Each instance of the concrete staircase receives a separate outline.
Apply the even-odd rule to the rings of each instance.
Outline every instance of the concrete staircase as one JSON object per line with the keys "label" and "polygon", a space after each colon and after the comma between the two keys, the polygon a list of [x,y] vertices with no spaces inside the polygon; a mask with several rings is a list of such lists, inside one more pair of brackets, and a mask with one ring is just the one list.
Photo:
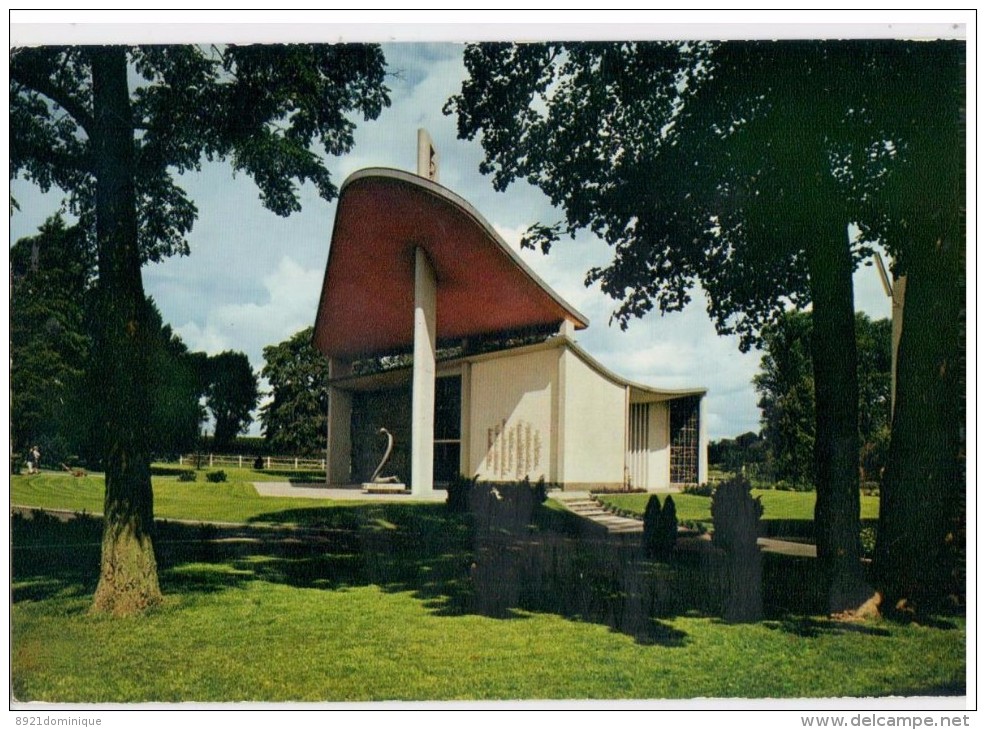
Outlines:
{"label": "concrete staircase", "polygon": [[575,514],[598,525],[610,533],[622,534],[629,533],[643,533],[643,520],[621,517],[608,512],[586,492],[554,492],[550,496]]}
{"label": "concrete staircase", "polygon": [[[604,529],[611,534],[630,534],[643,532],[643,520],[620,517],[608,512],[586,492],[553,492],[550,496],[562,504],[571,512],[589,521],[599,528]],[[763,551],[798,557],[816,557],[816,547],[813,545],[769,538],[759,538],[758,543]],[[679,527],[679,546],[686,545],[704,546],[709,544],[710,538],[709,534],[697,535]]]}

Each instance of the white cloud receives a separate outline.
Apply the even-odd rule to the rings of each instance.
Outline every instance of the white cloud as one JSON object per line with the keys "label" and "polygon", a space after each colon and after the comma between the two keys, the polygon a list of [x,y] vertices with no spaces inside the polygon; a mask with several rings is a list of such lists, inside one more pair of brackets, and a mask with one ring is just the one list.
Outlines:
{"label": "white cloud", "polygon": [[278,343],[313,323],[321,285],[323,272],[319,269],[305,269],[288,256],[283,256],[275,269],[262,279],[266,295],[264,301],[220,305],[209,310],[203,325],[190,321],[178,325],[176,329],[190,349],[215,354],[227,349],[239,350],[246,353],[255,369],[259,370],[263,362],[262,351],[265,346]]}

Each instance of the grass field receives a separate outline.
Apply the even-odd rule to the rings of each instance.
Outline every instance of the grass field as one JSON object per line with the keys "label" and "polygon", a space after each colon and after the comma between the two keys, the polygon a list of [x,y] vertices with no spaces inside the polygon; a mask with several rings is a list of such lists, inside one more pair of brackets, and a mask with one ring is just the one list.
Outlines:
{"label": "grass field", "polygon": [[[752,493],[754,497],[759,497],[764,508],[762,520],[813,520],[815,492],[794,492],[753,489]],[[710,504],[712,498],[684,493],[675,493],[673,496],[679,520],[711,522]],[[632,494],[602,494],[597,497],[604,503],[627,510],[642,516],[650,495],[642,493]],[[874,520],[878,518],[879,510],[879,497],[861,495],[861,520]]]}
{"label": "grass field", "polygon": [[[770,585],[781,586],[765,620],[751,625],[725,625],[685,588],[701,588],[694,565],[661,566],[638,561],[633,544],[596,544],[546,530],[569,525],[556,509],[541,507],[535,521],[545,532],[529,527],[484,551],[477,525],[437,504],[348,503],[261,498],[246,481],[180,483],[167,476],[154,477],[157,516],[266,525],[249,529],[159,522],[155,543],[165,603],[141,617],[120,620],[87,614],[97,576],[101,519],[83,516],[65,523],[41,514],[13,519],[12,691],[15,699],[59,702],[298,701],[862,696],[963,694],[965,687],[965,621],[956,616],[923,626],[873,622],[846,624],[799,612],[790,599],[811,577],[812,561],[772,558],[765,567]],[[101,512],[102,479],[44,475],[12,478],[13,503]],[[671,591],[661,600],[643,589]]]}
{"label": "grass field", "polygon": [[[291,498],[260,498],[251,481],[286,481],[286,477],[245,469],[225,469],[229,481],[211,484],[205,480],[205,474],[212,470],[202,470],[196,482],[179,482],[174,474],[153,476],[155,517],[163,519],[183,519],[224,522],[250,522],[265,521],[280,523],[291,521],[292,510],[298,506],[298,500]],[[103,507],[104,483],[102,475],[95,474],[77,479],[65,474],[43,472],[38,475],[13,477],[11,483],[12,504],[101,514]],[[340,502],[328,500],[304,500],[303,504],[310,507],[336,505]]]}

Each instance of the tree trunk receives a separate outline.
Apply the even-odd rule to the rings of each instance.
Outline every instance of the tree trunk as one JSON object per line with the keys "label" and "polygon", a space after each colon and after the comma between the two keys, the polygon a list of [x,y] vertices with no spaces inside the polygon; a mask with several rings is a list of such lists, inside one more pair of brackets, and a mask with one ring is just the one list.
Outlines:
{"label": "tree trunk", "polygon": [[964,488],[962,448],[963,408],[963,350],[961,345],[964,298],[964,249],[960,221],[951,221],[921,256],[912,256],[907,268],[907,286],[901,338],[898,350],[896,392],[889,458],[882,482],[876,562],[878,581],[889,611],[928,612],[939,610],[952,592],[961,591],[964,581],[959,560],[964,551]]}
{"label": "tree trunk", "polygon": [[94,127],[90,138],[96,189],[96,230],[98,250],[98,326],[94,360],[102,393],[94,394],[104,438],[104,465],[106,485],[100,577],[91,610],[125,616],[140,611],[162,600],[151,536],[153,525],[153,498],[150,476],[147,419],[148,412],[147,363],[150,336],[140,269],[134,184],[134,136],[127,79],[126,51],[122,46],[91,49]]}
{"label": "tree trunk", "polygon": [[816,421],[814,455],[816,496],[815,515],[815,532],[817,551],[828,593],[828,611],[834,613],[856,610],[872,597],[861,563],[858,418],[859,402],[852,273],[853,265],[844,225],[834,224],[807,246],[812,301],[812,347]]}
{"label": "tree trunk", "polygon": [[891,177],[882,203],[887,219],[899,223],[892,232],[898,239],[887,241],[895,259],[896,273],[907,276],[901,335],[897,353],[896,389],[888,464],[881,483],[880,519],[875,563],[877,580],[888,612],[931,613],[950,603],[950,594],[963,591],[962,559],[964,555],[964,313],[965,301],[966,51],[964,43],[916,44],[900,86],[899,118],[908,122],[902,168]]}

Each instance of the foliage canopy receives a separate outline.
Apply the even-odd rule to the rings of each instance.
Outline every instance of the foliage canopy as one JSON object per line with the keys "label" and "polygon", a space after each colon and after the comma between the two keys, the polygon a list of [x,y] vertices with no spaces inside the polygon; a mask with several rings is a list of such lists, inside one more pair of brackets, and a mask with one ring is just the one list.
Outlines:
{"label": "foliage canopy", "polygon": [[327,418],[329,365],[327,359],[312,346],[313,327],[300,331],[285,341],[264,348],[265,365],[262,372],[271,387],[271,400],[262,407],[260,416],[267,441],[271,450],[278,453],[315,454],[324,451]]}
{"label": "foliage canopy", "polygon": [[353,145],[354,114],[374,119],[389,102],[382,50],[376,45],[229,46],[51,46],[14,48],[10,55],[10,176],[25,178],[42,189],[60,188],[95,251],[97,265],[95,377],[102,391],[95,415],[105,437],[106,500],[101,572],[92,608],[98,612],[131,614],[161,601],[151,535],[153,528],[153,495],[151,490],[148,412],[150,357],[153,334],[140,274],[141,263],[188,250],[186,238],[198,210],[175,180],[178,175],[199,169],[203,161],[226,160],[255,180],[264,206],[282,216],[299,209],[298,186],[311,181],[325,200],[337,194],[324,158],[348,151]]}

